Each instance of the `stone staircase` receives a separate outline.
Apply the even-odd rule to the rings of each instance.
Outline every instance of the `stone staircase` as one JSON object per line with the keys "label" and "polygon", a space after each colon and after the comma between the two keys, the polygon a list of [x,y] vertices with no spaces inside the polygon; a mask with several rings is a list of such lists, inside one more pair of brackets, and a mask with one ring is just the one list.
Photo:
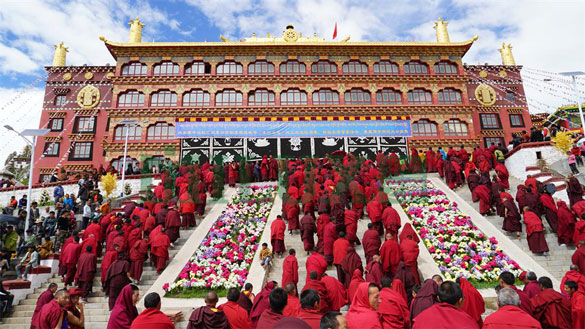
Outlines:
{"label": "stone staircase", "polygon": [[545,172],[541,171],[539,167],[535,166],[527,166],[526,169],[526,174],[531,175],[544,184],[554,184],[557,192],[561,191],[567,188],[563,177],[557,177],[553,176],[550,172]]}
{"label": "stone staircase", "polygon": [[[96,275],[94,279],[93,291],[88,298],[88,303],[84,305],[85,315],[85,329],[106,329],[109,318],[108,299],[102,290],[101,285],[101,257],[98,261],[98,267]],[[59,288],[63,288],[63,284],[59,275],[55,275],[49,281],[45,283],[39,288],[35,289],[34,293],[27,295],[27,298],[21,301],[20,304],[13,307],[14,311],[10,317],[3,319],[2,329],[26,329],[30,328],[30,322],[37,300],[41,293],[47,289],[49,284],[53,282],[58,284]],[[158,275],[148,259],[144,265],[144,271],[139,286],[141,298],[155,281]],[[181,230],[179,239],[175,242],[174,247],[169,248],[169,256],[171,260],[185,243],[196,228],[192,228],[188,230]],[[143,305],[137,305],[140,311]]]}

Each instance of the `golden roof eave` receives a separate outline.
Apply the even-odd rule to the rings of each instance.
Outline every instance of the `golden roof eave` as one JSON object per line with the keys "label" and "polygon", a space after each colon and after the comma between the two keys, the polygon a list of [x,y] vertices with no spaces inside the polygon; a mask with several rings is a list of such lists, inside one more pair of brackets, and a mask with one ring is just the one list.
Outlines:
{"label": "golden roof eave", "polygon": [[472,39],[461,42],[451,42],[447,43],[433,42],[346,42],[342,41],[320,42],[226,42],[148,42],[134,43],[116,42],[108,40],[104,37],[100,37],[114,58],[117,59],[117,49],[127,49],[154,48],[176,48],[203,47],[251,47],[294,46],[333,47],[402,47],[425,48],[431,47],[448,48],[462,48],[463,52],[461,56],[467,52],[471,46],[478,38],[476,34]]}

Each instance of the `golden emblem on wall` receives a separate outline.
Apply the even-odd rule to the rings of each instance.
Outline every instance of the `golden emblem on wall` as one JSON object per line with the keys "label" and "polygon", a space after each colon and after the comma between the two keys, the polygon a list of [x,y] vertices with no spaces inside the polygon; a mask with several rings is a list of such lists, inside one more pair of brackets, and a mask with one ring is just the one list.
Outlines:
{"label": "golden emblem on wall", "polygon": [[495,90],[490,86],[486,84],[480,84],[475,90],[475,97],[478,102],[482,105],[485,106],[493,106],[496,101],[496,95],[497,97]]}
{"label": "golden emblem on wall", "polygon": [[92,79],[94,75],[93,74],[92,72],[86,72],[84,76],[86,80],[88,80]]}
{"label": "golden emblem on wall", "polygon": [[286,29],[283,33],[283,39],[287,42],[294,42],[298,40],[299,39],[299,35],[298,34],[294,29],[292,25],[288,25]]}
{"label": "golden emblem on wall", "polygon": [[488,74],[485,70],[481,70],[479,73],[479,76],[483,78],[485,78],[489,75]]}
{"label": "golden emblem on wall", "polygon": [[507,77],[507,72],[505,70],[501,70],[500,72],[499,70],[499,76],[503,78]]}
{"label": "golden emblem on wall", "polygon": [[115,73],[114,72],[110,72],[105,75],[106,79],[110,80],[111,79],[115,76]]}
{"label": "golden emblem on wall", "polygon": [[64,74],[63,75],[62,79],[65,81],[67,81],[71,80],[72,76],[71,73],[68,72]]}
{"label": "golden emblem on wall", "polygon": [[93,108],[99,104],[100,98],[100,94],[99,90],[95,87],[90,85],[87,85],[78,92],[77,99],[77,103],[81,108],[89,109]]}

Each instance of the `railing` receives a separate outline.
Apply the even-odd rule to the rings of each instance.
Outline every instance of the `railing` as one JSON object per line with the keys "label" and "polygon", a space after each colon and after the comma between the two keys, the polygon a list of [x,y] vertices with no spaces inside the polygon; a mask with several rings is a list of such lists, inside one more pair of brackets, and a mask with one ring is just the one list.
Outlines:
{"label": "railing", "polygon": [[518,151],[525,148],[531,148],[547,146],[551,146],[553,144],[549,141],[545,141],[543,142],[535,142],[523,143],[514,148],[505,155],[506,159]]}

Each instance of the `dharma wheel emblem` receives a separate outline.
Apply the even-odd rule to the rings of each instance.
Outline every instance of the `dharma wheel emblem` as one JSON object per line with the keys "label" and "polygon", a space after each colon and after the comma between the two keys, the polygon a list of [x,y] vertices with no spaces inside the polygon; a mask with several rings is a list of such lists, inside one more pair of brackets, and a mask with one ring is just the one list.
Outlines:
{"label": "dharma wheel emblem", "polygon": [[99,90],[95,87],[90,85],[87,85],[78,92],[77,99],[77,103],[81,108],[89,109],[93,108],[99,104],[100,98],[100,94]]}
{"label": "dharma wheel emblem", "polygon": [[299,35],[298,34],[294,29],[295,28],[291,25],[288,25],[286,29],[283,33],[283,39],[287,42],[294,42],[298,40],[299,39]]}
{"label": "dharma wheel emblem", "polygon": [[475,90],[475,97],[478,102],[482,105],[485,106],[491,106],[495,104],[496,100],[496,93],[492,87],[486,84],[480,84]]}

